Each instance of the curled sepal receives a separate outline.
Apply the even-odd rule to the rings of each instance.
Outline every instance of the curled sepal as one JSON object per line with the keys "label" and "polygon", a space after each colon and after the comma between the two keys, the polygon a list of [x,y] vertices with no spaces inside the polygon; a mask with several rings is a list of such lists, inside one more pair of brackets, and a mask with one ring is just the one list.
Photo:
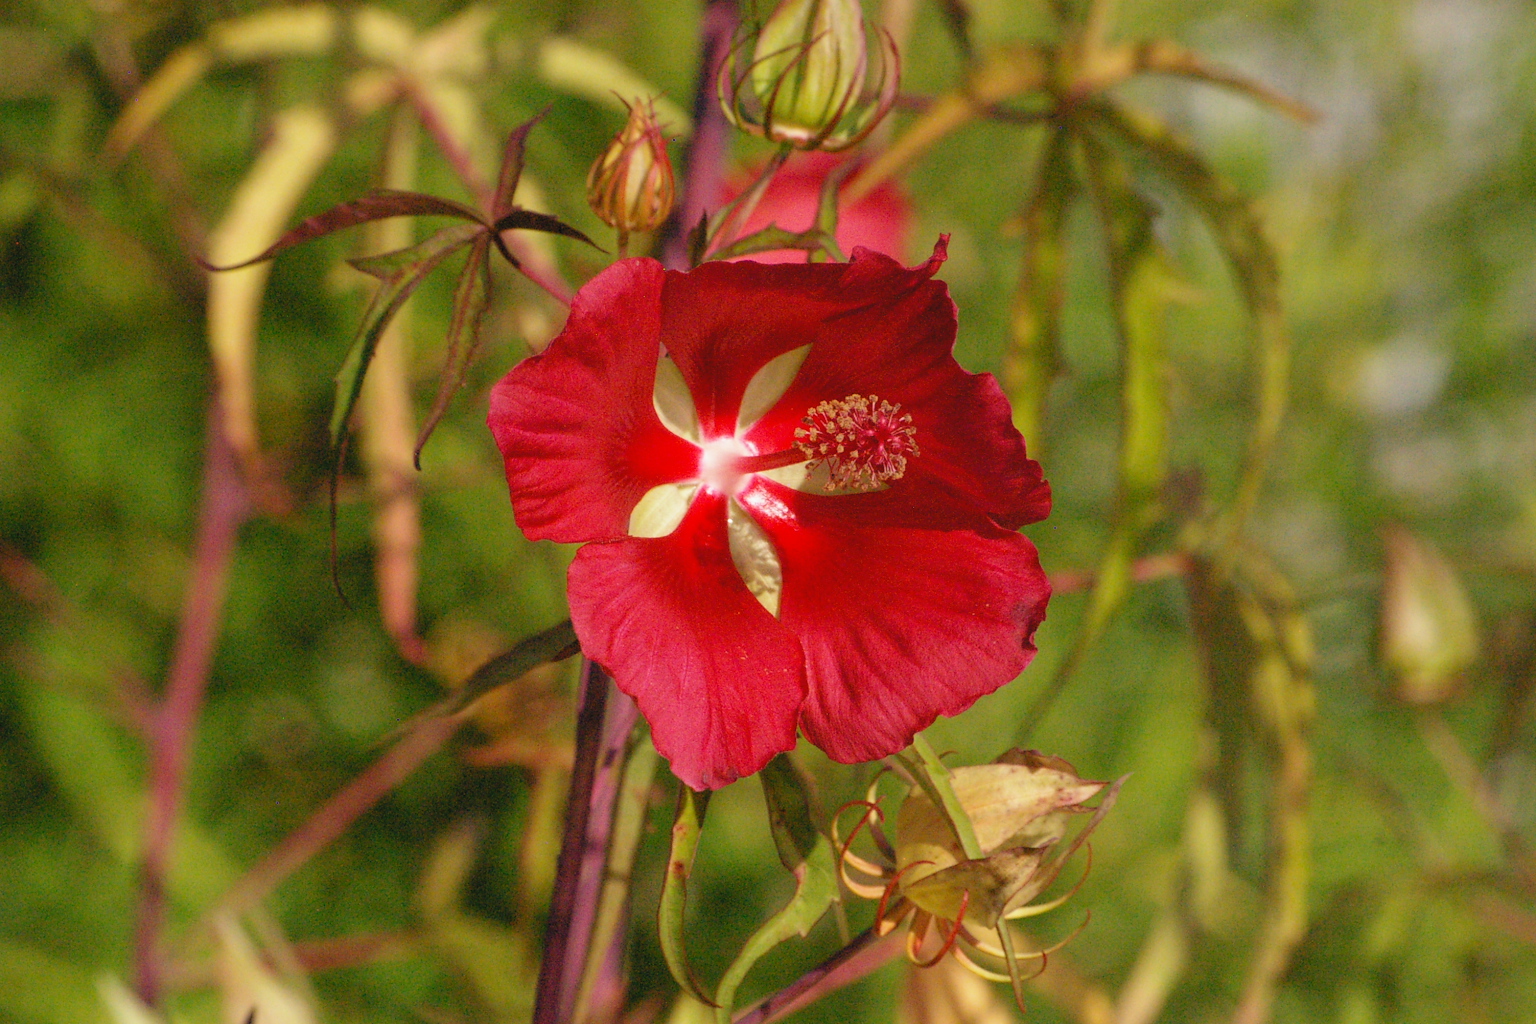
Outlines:
{"label": "curled sepal", "polygon": [[796,878],[796,890],[789,903],[753,934],[722,977],[717,992],[717,1024],[730,1024],[734,993],[754,964],[772,949],[795,936],[804,937],[837,898],[836,864],[832,844],[812,820],[812,802],[807,783],[785,754],[779,754],[760,773],[775,843],[781,860]]}
{"label": "curled sepal", "polygon": [[865,138],[893,106],[899,85],[899,59],[892,38],[883,31],[870,32],[864,21],[859,0],[782,0],[764,23],[749,29],[736,41],[721,69],[717,89],[724,114],[740,129],[801,149],[842,150]]}
{"label": "curled sepal", "polygon": [[[1000,849],[1047,846],[1065,837],[1069,815],[1106,788],[1107,782],[1081,779],[1065,760],[1029,750],[1011,750],[993,764],[951,769],[950,782],[955,798],[970,820],[980,857],[986,857]],[[968,858],[955,837],[949,814],[918,788],[910,793],[898,811],[895,838],[898,868],[923,861],[929,862],[928,875]],[[919,872],[910,881],[919,880],[925,872]]]}
{"label": "curled sepal", "polygon": [[658,909],[658,936],[664,959],[672,976],[682,990],[695,999],[712,1007],[717,1005],[694,975],[688,960],[684,937],[687,882],[691,874],[710,791],[696,791],[683,784],[679,789],[678,804],[672,829],[671,846]]}

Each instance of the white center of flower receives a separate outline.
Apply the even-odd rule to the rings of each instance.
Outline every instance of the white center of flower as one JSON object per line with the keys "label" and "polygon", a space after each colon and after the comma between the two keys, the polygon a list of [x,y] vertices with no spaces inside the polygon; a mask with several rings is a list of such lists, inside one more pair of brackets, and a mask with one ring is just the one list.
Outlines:
{"label": "white center of flower", "polygon": [[735,496],[750,481],[752,473],[743,473],[739,467],[741,458],[753,454],[749,447],[734,437],[723,437],[704,442],[701,446],[699,469],[700,479],[704,486],[727,496]]}
{"label": "white center of flower", "polygon": [[779,556],[768,534],[738,499],[757,474],[793,489],[848,494],[880,489],[904,474],[908,458],[918,456],[911,419],[896,405],[873,396],[854,395],[820,403],[808,410],[791,446],[779,452],[762,453],[743,437],[787,394],[811,348],[808,344],[776,356],[757,371],[744,389],[733,434],[707,439],[683,374],[664,350],[660,353],[653,392],[653,407],[662,425],[698,449],[697,477],[650,488],[630,513],[628,534],[636,538],[658,538],[670,535],[682,523],[701,488],[728,498],[727,534],[732,560],[746,587],[767,611],[778,616],[783,578]]}

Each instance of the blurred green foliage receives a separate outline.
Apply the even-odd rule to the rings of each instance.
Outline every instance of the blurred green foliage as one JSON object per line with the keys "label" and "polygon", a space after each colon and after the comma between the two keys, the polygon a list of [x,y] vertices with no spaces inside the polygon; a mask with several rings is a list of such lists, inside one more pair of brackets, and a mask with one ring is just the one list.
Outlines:
{"label": "blurred green foliage", "polygon": [[[1256,571],[1238,578],[1231,607],[1310,625],[1316,708],[1310,734],[1309,918],[1273,1004],[1275,1021],[1505,1022],[1536,1017],[1536,184],[1536,10],[1508,1],[1123,0],[1111,36],[1170,39],[1310,105],[1321,117],[1303,126],[1238,95],[1170,78],[1136,78],[1114,94],[1163,118],[1255,203],[1279,258],[1294,361],[1290,411],[1247,534]],[[212,66],[120,162],[101,149],[136,89],[173,54],[261,4],[17,0],[0,22],[0,814],[0,1019],[36,1024],[108,1021],[98,979],[134,980],[150,718],[171,664],[192,564],[212,377],[197,254],[257,155],[275,112],[302,101],[339,109],[342,84],[369,63],[352,48]],[[520,538],[483,414],[488,386],[560,325],[561,307],[500,266],[483,352],[422,458],[417,619],[429,656],[412,665],[379,620],[366,466],[354,456],[341,483],[333,590],[326,505],[328,403],[364,296],[336,270],[360,239],[334,236],[285,254],[272,268],[254,361],[260,452],[276,494],[240,526],[206,699],[193,734],[163,937],[170,1020],[215,1019],[212,912],[231,885],[396,742],[397,731],[490,656],[562,619],[564,551]],[[521,683],[282,881],[245,921],[282,963],[304,962],[324,1021],[523,1020],[553,853],[570,716],[568,666]],[[1121,993],[1160,922],[1174,921],[1187,946],[1157,1020],[1225,1020],[1239,1003],[1264,915],[1274,773],[1264,722],[1205,687],[1207,660],[1241,659],[1256,635],[1202,632],[1182,577],[1137,582],[1026,742],[1069,760],[1088,778],[1132,777],[1095,837],[1093,873],[1049,934],[1093,918],[1057,966]],[[463,80],[491,143],[547,105],[550,113],[529,138],[526,203],[608,240],[583,201],[583,176],[623,117],[600,82],[580,95],[539,63],[549,39],[581,42],[687,109],[696,77],[699,8],[670,0],[540,0],[491,8],[481,71]],[[1230,500],[1253,416],[1251,331],[1236,283],[1200,211],[1165,180],[1132,168],[1176,285],[1164,324],[1170,479],[1141,551],[1170,552],[1200,503]],[[1039,451],[1057,504],[1029,533],[1057,578],[1095,571],[1112,530],[1123,382],[1100,218],[1083,194],[1067,205],[1060,376],[1050,390]],[[959,359],[972,370],[1002,371],[1023,244],[1018,230],[1042,144],[1039,128],[986,118],[954,132],[902,177],[916,216],[912,259],[950,232],[946,278],[961,312]],[[1434,541],[1469,593],[1483,642],[1454,696],[1428,709],[1397,705],[1376,638],[1387,523]],[[689,903],[693,967],[712,981],[794,886],[778,865],[757,784],[742,782],[712,800]],[[1064,591],[1039,637],[1040,657],[1024,677],[930,734],[972,764],[1002,751],[1073,644],[1087,599]],[[652,922],[667,852],[669,793],[658,792],[636,870],[631,1001],[673,998]],[[308,215],[375,185],[388,118],[358,115],[298,206]],[[915,3],[904,47],[904,93],[932,97],[953,88],[963,66],[938,4]],[[444,276],[414,298],[405,375],[418,415],[432,399],[451,284]],[[977,52],[1049,31],[1045,0],[970,0]],[[891,1021],[901,975],[892,967],[802,1013],[805,1021]],[[749,999],[784,985],[841,943],[827,923],[769,955],[742,988]],[[829,809],[859,795],[869,775],[801,751]],[[472,202],[430,141],[421,143],[418,189]],[[600,255],[560,240],[544,250],[573,283],[601,268]],[[462,11],[446,0],[380,4],[422,31]],[[1249,756],[1211,763],[1213,730]],[[1042,997],[1031,1020],[1085,1019]],[[1198,831],[1218,796],[1227,837]],[[736,158],[762,160],[763,144],[739,139]]]}

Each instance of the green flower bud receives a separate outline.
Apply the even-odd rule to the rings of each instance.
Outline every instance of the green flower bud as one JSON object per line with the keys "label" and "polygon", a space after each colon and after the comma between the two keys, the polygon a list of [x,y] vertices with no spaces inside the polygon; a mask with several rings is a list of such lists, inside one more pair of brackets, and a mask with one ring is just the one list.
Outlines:
{"label": "green flower bud", "polygon": [[1392,527],[1384,533],[1387,557],[1382,602],[1381,638],[1383,659],[1395,677],[1395,696],[1409,703],[1424,705],[1437,703],[1453,695],[1460,685],[1465,671],[1479,656],[1479,640],[1474,610],[1452,567],[1430,543],[1399,527]]}
{"label": "green flower bud", "polygon": [[782,0],[757,33],[740,38],[722,69],[717,89],[726,115],[741,129],[803,149],[843,150],[861,140],[883,117],[894,101],[899,81],[898,58],[889,35],[878,32],[871,48],[859,0]]}
{"label": "green flower bud", "polygon": [[622,233],[656,230],[671,213],[675,197],[674,173],[656,117],[653,102],[638,100],[630,107],[627,123],[592,166],[587,179],[588,204],[604,222]]}

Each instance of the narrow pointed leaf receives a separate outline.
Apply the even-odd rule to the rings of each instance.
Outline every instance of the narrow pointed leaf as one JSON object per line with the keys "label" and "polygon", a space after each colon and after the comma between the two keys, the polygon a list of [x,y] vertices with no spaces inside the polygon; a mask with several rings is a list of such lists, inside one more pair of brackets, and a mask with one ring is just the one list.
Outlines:
{"label": "narrow pointed leaf", "polygon": [[478,353],[481,325],[491,297],[491,279],[489,255],[490,234],[477,235],[471,244],[468,258],[457,283],[447,335],[445,363],[438,392],[422,424],[413,454],[414,466],[420,471],[422,450],[464,380],[467,371]]}
{"label": "narrow pointed leaf", "polygon": [[336,378],[336,399],[330,424],[332,446],[340,451],[340,441],[362,388],[363,379],[381,333],[395,313],[425,277],[446,257],[484,231],[483,225],[475,223],[448,226],[418,244],[396,252],[351,261],[356,268],[380,279],[381,285],[370,301],[345,360]]}
{"label": "narrow pointed leaf", "polygon": [[523,209],[514,209],[497,218],[491,229],[498,235],[508,230],[532,230],[556,234],[581,241],[601,251],[600,247],[581,231],[564,223],[554,216]]}
{"label": "narrow pointed leaf", "polygon": [[234,270],[268,260],[288,248],[342,229],[381,219],[403,216],[447,216],[471,220],[483,225],[480,215],[468,207],[453,201],[420,193],[385,189],[373,191],[359,199],[338,204],[323,212],[307,219],[285,233],[264,251],[242,262],[226,266],[205,265],[205,269],[220,271]]}
{"label": "narrow pointed leaf", "polygon": [[1152,207],[1137,194],[1128,169],[1114,153],[1090,137],[1084,139],[1083,153],[1107,249],[1114,320],[1120,346],[1123,378],[1121,432],[1117,505],[1110,535],[1100,562],[1087,609],[1072,647],[1045,690],[1025,718],[1022,736],[1035,726],[1130,594],[1134,564],[1146,534],[1163,516],[1161,494],[1167,471],[1167,375],[1164,336],[1166,306],[1173,292],[1171,271],[1152,232]]}
{"label": "narrow pointed leaf", "polygon": [[1105,104],[1095,108],[1093,123],[1107,129],[1170,180],[1210,224],[1214,238],[1234,270],[1240,290],[1255,325],[1257,355],[1255,381],[1256,414],[1242,476],[1226,523],[1228,535],[1235,536],[1256,502],[1288,402],[1291,358],[1290,343],[1282,312],[1278,260],[1250,203],[1213,171],[1198,154],[1158,121]]}
{"label": "narrow pointed leaf", "polygon": [[494,657],[481,666],[455,691],[452,700],[439,709],[439,714],[455,715],[489,692],[520,677],[538,665],[563,660],[579,652],[580,647],[569,619],[523,640],[509,650]]}
{"label": "narrow pointed leaf", "polygon": [[789,249],[800,249],[809,252],[821,251],[840,262],[844,262],[843,256],[834,238],[828,233],[816,228],[801,232],[793,232],[773,225],[769,225],[709,255],[710,260],[729,259],[756,253]]}
{"label": "narrow pointed leaf", "polygon": [[1011,314],[1011,343],[1004,357],[1003,377],[1013,409],[1014,425],[1020,430],[1032,455],[1038,459],[1043,446],[1043,420],[1050,386],[1060,372],[1059,333],[1064,304],[1067,251],[1065,233],[1068,211],[1076,190],[1071,171],[1071,137],[1066,127],[1053,128],[1043,153],[1033,192],[1023,212],[1024,251]]}
{"label": "narrow pointed leaf", "polygon": [[658,936],[664,959],[672,976],[681,989],[697,1000],[712,1007],[717,1005],[693,974],[686,951],[685,930],[686,890],[693,866],[702,825],[710,795],[709,791],[697,792],[685,785],[680,786],[667,869],[664,877],[658,912]]}
{"label": "narrow pointed leaf", "polygon": [[548,113],[547,108],[516,128],[509,134],[504,150],[493,202],[492,217],[499,220],[514,210],[514,194],[523,169],[526,138],[531,129]]}
{"label": "narrow pointed leaf", "polygon": [[797,888],[789,903],[754,933],[722,977],[717,991],[717,1024],[730,1024],[735,993],[751,968],[772,949],[794,937],[804,937],[828,910],[837,896],[836,859],[830,842],[811,821],[811,804],[805,783],[787,757],[781,753],[760,772],[775,840],[781,858],[796,877]]}

